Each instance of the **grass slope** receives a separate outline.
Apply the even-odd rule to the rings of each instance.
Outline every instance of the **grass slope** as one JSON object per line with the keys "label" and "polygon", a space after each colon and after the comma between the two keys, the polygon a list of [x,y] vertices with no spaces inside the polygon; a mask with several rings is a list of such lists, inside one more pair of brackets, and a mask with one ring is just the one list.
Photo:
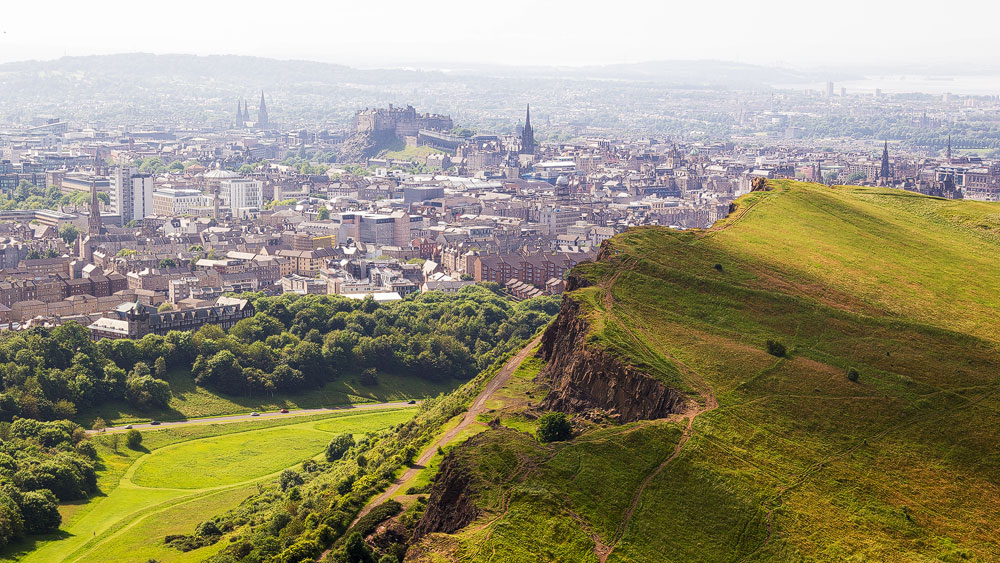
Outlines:
{"label": "grass slope", "polygon": [[111,402],[82,412],[76,417],[79,423],[89,428],[96,417],[101,417],[113,426],[151,420],[173,420],[246,413],[253,411],[274,411],[282,408],[303,409],[378,402],[404,401],[411,399],[421,399],[452,391],[460,385],[461,381],[431,382],[412,375],[406,376],[387,373],[379,373],[377,386],[362,386],[357,381],[357,377],[345,377],[329,383],[320,388],[296,393],[278,393],[273,396],[258,396],[250,397],[226,395],[195,385],[190,373],[177,371],[168,376],[172,394],[168,407],[163,409],[151,409],[139,412],[132,406],[124,402]]}
{"label": "grass slope", "polygon": [[[705,232],[640,227],[610,240],[606,259],[575,270],[596,284],[572,293],[591,321],[589,340],[685,391],[702,404],[683,439],[680,423],[660,421],[587,431],[567,444],[541,446],[527,435],[481,434],[482,446],[462,454],[475,475],[499,488],[480,495],[483,517],[458,533],[424,540],[422,560],[521,561],[1000,561],[1000,456],[995,452],[1000,432],[1000,330],[996,321],[1000,300],[1000,205],[937,199],[889,189],[820,186],[780,180],[771,192],[757,192],[740,199],[736,213]],[[787,345],[789,356],[779,359],[764,351],[769,338]],[[861,373],[856,383],[845,376],[851,366]]]}
{"label": "grass slope", "polygon": [[3,554],[3,559],[30,562],[128,562],[154,559],[162,563],[200,561],[214,553],[224,545],[210,546],[184,553],[162,544],[166,534],[190,534],[196,525],[235,506],[257,489],[257,482],[276,477],[280,471],[319,455],[334,433],[348,432],[361,435],[406,421],[414,415],[415,408],[367,410],[363,413],[338,413],[292,419],[196,426],[143,432],[143,451],[133,451],[121,446],[114,452],[107,446],[107,436],[97,438],[103,467],[98,479],[102,495],[82,504],[60,507],[65,520],[59,534],[18,546],[19,550]]}

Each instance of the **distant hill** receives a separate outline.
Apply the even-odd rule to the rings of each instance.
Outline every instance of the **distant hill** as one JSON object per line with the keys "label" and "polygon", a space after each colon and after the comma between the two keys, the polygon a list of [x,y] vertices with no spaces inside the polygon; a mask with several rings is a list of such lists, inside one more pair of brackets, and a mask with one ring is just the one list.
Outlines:
{"label": "distant hill", "polygon": [[135,53],[99,56],[66,57],[50,61],[28,61],[0,64],[0,123],[28,123],[39,115],[52,115],[91,125],[160,124],[200,126],[233,120],[238,100],[247,99],[253,117],[262,90],[266,95],[271,119],[288,127],[344,127],[358,108],[410,104],[420,111],[450,114],[464,125],[476,125],[500,132],[513,131],[526,103],[532,103],[540,118],[548,111],[558,110],[578,116],[579,95],[587,94],[593,115],[577,125],[611,126],[629,119],[597,111],[607,100],[625,97],[640,107],[662,107],[659,101],[664,89],[695,89],[768,88],[770,84],[817,80],[815,76],[785,69],[716,61],[679,61],[587,67],[514,67],[471,65],[447,70],[361,69],[326,63],[241,56],[158,55]]}
{"label": "distant hill", "polygon": [[[530,373],[500,392],[494,425],[445,456],[407,561],[1000,561],[1000,454],[1000,324],[1000,204],[943,200],[890,189],[821,186],[782,180],[738,200],[734,213],[710,230],[681,232],[651,227],[635,228],[606,242],[597,261],[576,267],[559,316],[546,334]],[[551,409],[575,414],[576,434],[570,441],[540,444],[530,434],[537,416]]]}

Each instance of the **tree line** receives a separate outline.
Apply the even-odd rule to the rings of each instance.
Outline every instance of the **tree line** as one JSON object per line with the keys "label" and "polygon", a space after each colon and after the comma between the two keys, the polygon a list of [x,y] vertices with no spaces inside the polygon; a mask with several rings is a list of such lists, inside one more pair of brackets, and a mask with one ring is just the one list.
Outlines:
{"label": "tree line", "polygon": [[197,384],[222,393],[250,396],[315,388],[343,376],[365,374],[361,383],[376,384],[379,371],[436,381],[468,379],[511,350],[512,343],[526,338],[558,312],[558,301],[550,296],[514,303],[505,298],[496,284],[480,284],[451,295],[434,292],[411,296],[402,301],[380,305],[371,299],[355,300],[339,296],[286,294],[278,297],[249,294],[258,313],[240,321],[227,332],[216,325],[207,325],[195,332],[173,331],[164,336],[149,335],[135,341],[130,339],[91,341],[88,329],[73,322],[52,329],[36,328],[0,337],[0,420],[12,421],[15,417],[49,420],[72,418],[78,410],[123,400],[138,408],[165,407],[171,398],[169,379],[176,377],[192,377]]}

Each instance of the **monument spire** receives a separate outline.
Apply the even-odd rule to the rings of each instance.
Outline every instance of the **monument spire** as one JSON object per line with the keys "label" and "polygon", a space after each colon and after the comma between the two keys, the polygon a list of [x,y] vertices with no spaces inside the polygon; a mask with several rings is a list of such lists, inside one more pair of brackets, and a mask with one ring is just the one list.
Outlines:
{"label": "monument spire", "polygon": [[530,121],[530,104],[527,104],[525,122],[522,130],[521,143],[521,154],[533,154],[535,151],[535,142],[533,134],[533,130]]}
{"label": "monument spire", "polygon": [[260,98],[259,109],[257,124],[258,128],[265,128],[269,126],[269,119],[266,107],[266,104],[263,90],[262,89]]}
{"label": "monument spire", "polygon": [[890,177],[890,169],[887,140],[885,140],[881,161],[880,178],[881,179],[887,182]]}

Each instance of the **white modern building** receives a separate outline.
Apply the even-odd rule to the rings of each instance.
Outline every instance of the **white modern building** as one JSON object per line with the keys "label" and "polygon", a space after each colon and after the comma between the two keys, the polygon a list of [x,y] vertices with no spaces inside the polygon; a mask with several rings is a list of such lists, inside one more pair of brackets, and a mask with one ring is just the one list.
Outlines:
{"label": "white modern building", "polygon": [[199,190],[188,188],[159,188],[153,192],[153,213],[158,216],[166,216],[173,217],[187,215],[203,216],[212,213],[212,198],[205,195]]}
{"label": "white modern building", "polygon": [[220,186],[220,195],[222,204],[228,207],[234,217],[244,218],[258,215],[263,207],[263,182],[256,180],[243,178],[223,179]]}
{"label": "white modern building", "polygon": [[152,175],[139,173],[136,168],[125,166],[115,166],[110,175],[110,203],[116,214],[120,215],[122,224],[135,220],[139,220],[153,214],[153,198],[154,184]]}

